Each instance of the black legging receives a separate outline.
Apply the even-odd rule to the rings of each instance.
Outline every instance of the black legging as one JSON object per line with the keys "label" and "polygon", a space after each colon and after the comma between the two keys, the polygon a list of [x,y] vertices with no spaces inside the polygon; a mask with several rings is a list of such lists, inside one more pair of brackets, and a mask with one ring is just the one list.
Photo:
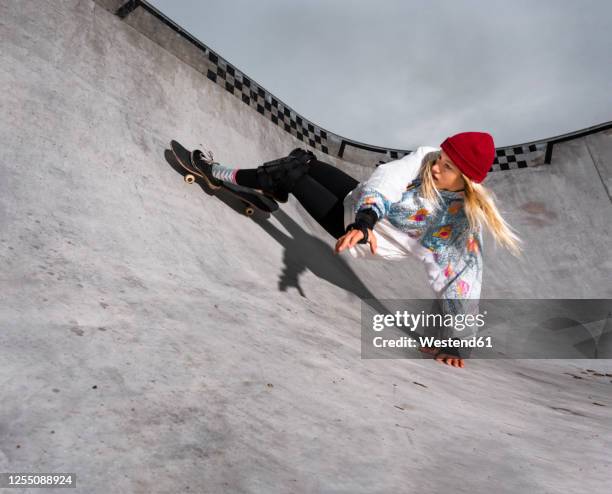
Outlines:
{"label": "black legging", "polygon": [[[291,192],[306,210],[329,234],[338,240],[345,232],[343,199],[360,183],[349,175],[334,166],[318,160],[314,160],[309,163],[308,172],[297,181]],[[255,170],[247,169],[242,169],[237,172],[236,181],[241,185],[258,189]]]}

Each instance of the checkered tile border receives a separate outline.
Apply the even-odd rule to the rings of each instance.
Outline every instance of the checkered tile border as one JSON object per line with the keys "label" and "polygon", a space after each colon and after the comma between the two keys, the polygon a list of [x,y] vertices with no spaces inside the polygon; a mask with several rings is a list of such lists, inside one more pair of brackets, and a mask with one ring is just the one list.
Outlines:
{"label": "checkered tile border", "polygon": [[300,140],[314,148],[318,149],[329,155],[327,144],[327,132],[305,119],[235,68],[216,54],[209,50],[208,57],[213,66],[208,70],[207,77],[212,81],[223,87],[228,91],[261,114]]}
{"label": "checkered tile border", "polygon": [[[502,171],[514,169],[525,168],[532,166],[536,166],[544,163],[544,158],[547,146],[546,142],[540,143],[521,145],[504,148],[497,148],[495,159],[490,171]],[[400,158],[407,154],[411,151],[401,152],[395,151],[387,153],[388,159],[379,161],[378,164],[380,164]]]}

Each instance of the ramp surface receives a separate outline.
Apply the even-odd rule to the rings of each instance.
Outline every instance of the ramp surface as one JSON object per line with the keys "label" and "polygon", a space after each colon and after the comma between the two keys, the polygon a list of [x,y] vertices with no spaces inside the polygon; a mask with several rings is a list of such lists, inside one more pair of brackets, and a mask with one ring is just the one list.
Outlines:
{"label": "ramp surface", "polygon": [[[430,298],[424,271],[416,259],[399,264],[369,263],[331,254],[333,242],[293,198],[270,218],[242,216],[235,204],[184,183],[169,159],[168,142],[174,138],[189,146],[209,145],[220,163],[249,169],[305,144],[246,105],[172,53],[91,0],[1,0],[2,166],[0,170],[1,349],[0,472],[76,472],[78,493],[121,492],[426,492],[610,492],[611,406],[610,361],[471,361],[460,371],[425,360],[361,360],[360,355],[360,298]],[[526,241],[526,258],[517,260],[485,239],[484,298],[612,298],[611,232],[612,132],[606,130],[555,145],[552,164],[492,173],[487,183],[496,193],[504,215]],[[319,157],[364,180],[374,168],[314,150]]]}

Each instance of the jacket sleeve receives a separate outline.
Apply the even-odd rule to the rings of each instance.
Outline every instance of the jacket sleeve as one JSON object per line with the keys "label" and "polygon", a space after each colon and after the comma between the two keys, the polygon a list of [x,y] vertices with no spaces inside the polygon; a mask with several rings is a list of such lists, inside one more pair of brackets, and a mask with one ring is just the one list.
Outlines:
{"label": "jacket sleeve", "polygon": [[354,209],[355,214],[362,209],[371,208],[376,212],[379,220],[387,215],[392,204],[401,200],[403,193],[408,185],[417,177],[424,157],[431,152],[439,150],[439,148],[423,146],[400,159],[383,164],[377,167],[368,180],[363,183],[355,204]]}

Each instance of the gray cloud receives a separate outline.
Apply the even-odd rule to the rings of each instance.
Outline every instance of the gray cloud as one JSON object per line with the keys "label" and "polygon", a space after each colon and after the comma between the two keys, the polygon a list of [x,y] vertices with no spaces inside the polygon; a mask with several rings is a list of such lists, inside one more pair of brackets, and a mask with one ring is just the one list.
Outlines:
{"label": "gray cloud", "polygon": [[156,7],[302,115],[332,132],[371,144],[401,148],[438,144],[448,135],[467,130],[484,130],[492,133],[499,147],[548,137],[612,120],[612,35],[610,31],[612,3],[602,0],[570,1],[564,0],[514,1],[484,0],[384,1],[316,0],[298,1],[276,0],[246,1],[149,0]]}

